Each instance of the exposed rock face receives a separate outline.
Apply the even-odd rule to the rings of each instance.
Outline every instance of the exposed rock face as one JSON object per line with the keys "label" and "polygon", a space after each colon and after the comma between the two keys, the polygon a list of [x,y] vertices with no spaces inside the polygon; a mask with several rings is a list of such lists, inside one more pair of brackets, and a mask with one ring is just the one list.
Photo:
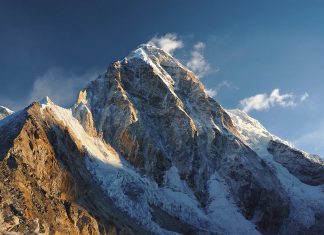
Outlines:
{"label": "exposed rock face", "polygon": [[136,50],[123,60],[115,63],[108,68],[107,72],[89,85],[81,94],[87,94],[86,99],[87,107],[91,110],[97,130],[103,134],[104,139],[108,142],[142,173],[150,176],[161,186],[166,185],[167,173],[173,166],[178,173],[181,180],[187,183],[202,207],[208,209],[208,204],[211,197],[208,187],[208,182],[216,171],[226,182],[233,193],[234,199],[241,209],[243,214],[249,219],[253,218],[261,231],[272,233],[278,231],[284,218],[289,214],[288,202],[276,178],[270,168],[261,161],[254,152],[240,140],[229,116],[217,102],[207,96],[201,83],[192,72],[185,68],[176,60],[162,50],[148,45],[145,45]]}
{"label": "exposed rock face", "polygon": [[[0,125],[0,134],[2,147],[0,170],[0,233],[11,232],[17,232],[23,234],[39,233],[44,234],[83,234],[116,233],[123,230],[116,227],[113,221],[109,219],[112,215],[104,212],[109,206],[100,208],[109,201],[91,179],[91,175],[87,171],[84,164],[84,151],[69,128],[59,121],[50,108],[46,108],[41,111],[41,107],[37,102],[19,113],[9,121]],[[6,134],[11,134],[10,138],[3,138]],[[13,125],[17,128],[12,129]]]}
{"label": "exposed rock face", "polygon": [[77,118],[82,126],[84,127],[85,131],[89,134],[96,136],[97,134],[96,129],[95,129],[92,115],[91,111],[88,109],[87,104],[86,95],[86,91],[83,92],[81,91],[78,98],[77,102],[73,107],[73,116]]}
{"label": "exposed rock face", "polygon": [[292,174],[303,182],[307,184],[314,185],[320,185],[324,184],[324,161],[318,156],[309,154],[299,150],[293,148],[281,142],[272,140],[270,140],[267,150],[273,155],[275,161],[276,161],[283,165]]}
{"label": "exposed rock face", "polygon": [[0,107],[0,120],[12,114],[14,112],[9,109],[5,107],[1,106]]}
{"label": "exposed rock face", "polygon": [[323,231],[324,205],[323,172],[323,161],[293,148],[287,143],[272,135],[258,122],[239,110],[225,110],[214,100],[207,95],[202,84],[195,75],[167,53],[153,46],[143,45],[123,60],[113,63],[106,72],[80,92],[77,102],[71,109],[60,108],[47,98],[0,121],[0,233],[15,232],[26,234],[40,233],[47,234],[234,234],[319,234]]}

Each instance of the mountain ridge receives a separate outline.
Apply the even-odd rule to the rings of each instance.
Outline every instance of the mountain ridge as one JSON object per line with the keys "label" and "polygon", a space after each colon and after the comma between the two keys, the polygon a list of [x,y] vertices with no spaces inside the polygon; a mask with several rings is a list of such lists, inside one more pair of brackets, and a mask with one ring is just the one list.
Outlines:
{"label": "mountain ridge", "polygon": [[[298,233],[319,234],[323,227],[324,213],[324,197],[323,188],[324,162],[314,156],[298,150],[271,134],[258,122],[241,111],[226,110],[206,93],[203,85],[194,74],[169,54],[158,48],[144,43],[122,60],[111,64],[106,71],[79,93],[76,103],[69,110],[60,107],[47,98],[11,115],[0,121],[1,177],[8,185],[0,187],[16,188],[18,194],[10,195],[10,191],[1,192],[6,201],[0,203],[1,212],[9,211],[8,216],[0,212],[0,222],[5,231],[49,233],[54,231],[84,234],[269,234],[294,234]],[[30,186],[31,190],[37,192],[34,200],[19,181]],[[54,214],[61,222],[52,221]],[[66,230],[59,227],[60,222],[64,224]],[[46,215],[46,210],[56,211]],[[47,202],[41,205],[41,199]]]}

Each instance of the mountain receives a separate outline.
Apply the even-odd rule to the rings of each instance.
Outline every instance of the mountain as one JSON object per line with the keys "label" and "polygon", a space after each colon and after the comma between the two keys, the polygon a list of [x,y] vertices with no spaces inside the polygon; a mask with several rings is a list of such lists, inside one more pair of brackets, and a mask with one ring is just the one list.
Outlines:
{"label": "mountain", "polygon": [[12,114],[14,112],[9,109],[5,107],[1,106],[0,107],[0,120]]}
{"label": "mountain", "polygon": [[64,234],[321,234],[324,229],[324,162],[319,157],[296,149],[288,143],[269,133],[260,123],[239,110],[226,110],[206,93],[203,85],[194,74],[169,54],[154,46],[143,44],[122,60],[111,64],[106,71],[81,91],[75,104],[69,110],[60,107],[47,98],[11,115],[0,121],[0,225],[0,232],[38,233],[49,234],[59,233]]}

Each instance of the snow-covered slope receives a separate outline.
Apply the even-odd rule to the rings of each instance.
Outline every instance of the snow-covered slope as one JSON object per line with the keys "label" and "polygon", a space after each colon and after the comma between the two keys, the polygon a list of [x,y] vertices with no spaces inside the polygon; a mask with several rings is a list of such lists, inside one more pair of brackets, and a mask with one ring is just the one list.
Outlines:
{"label": "snow-covered slope", "polygon": [[267,150],[268,145],[270,140],[282,142],[290,146],[292,146],[287,142],[283,141],[279,138],[277,136],[273,135],[264,128],[260,122],[254,119],[247,114],[243,111],[238,109],[231,110],[226,110],[230,116],[236,128],[241,135],[241,139],[249,146],[260,155],[269,154]]}
{"label": "snow-covered slope", "polygon": [[1,106],[0,107],[0,120],[12,114],[14,112],[9,109],[5,107]]}
{"label": "snow-covered slope", "polygon": [[[322,222],[321,217],[324,213],[324,187],[323,182],[316,186],[302,182],[303,178],[300,174],[311,173],[307,176],[318,175],[318,177],[324,177],[324,161],[317,157],[296,149],[290,144],[271,134],[256,120],[249,116],[244,112],[240,110],[227,110],[232,119],[234,124],[245,143],[258,153],[259,157],[263,159],[266,163],[271,166],[278,178],[282,186],[288,195],[291,202],[289,219],[290,223],[283,227],[281,234],[294,234],[298,233],[299,229],[304,229],[311,234],[315,233],[311,228],[319,227]],[[306,168],[311,168],[310,170],[318,169],[320,173],[308,172]],[[276,153],[276,149],[272,148],[274,144],[282,146]],[[290,150],[290,156],[284,153],[282,145],[285,150]],[[296,172],[297,168],[301,168],[301,172]],[[284,160],[284,158],[289,158],[289,162]]]}

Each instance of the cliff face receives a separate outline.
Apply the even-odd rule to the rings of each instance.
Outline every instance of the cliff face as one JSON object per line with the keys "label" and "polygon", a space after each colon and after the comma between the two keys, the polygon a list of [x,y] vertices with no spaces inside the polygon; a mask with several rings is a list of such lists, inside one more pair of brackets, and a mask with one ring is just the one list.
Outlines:
{"label": "cliff face", "polygon": [[77,102],[71,109],[60,108],[47,98],[11,115],[0,121],[0,233],[9,232],[55,234],[226,234],[319,234],[323,231],[324,209],[323,170],[324,162],[317,157],[295,149],[287,143],[272,135],[258,122],[240,110],[226,110],[206,94],[202,84],[193,73],[164,51],[149,45],[142,45],[123,60],[114,63],[101,75],[80,92]]}

